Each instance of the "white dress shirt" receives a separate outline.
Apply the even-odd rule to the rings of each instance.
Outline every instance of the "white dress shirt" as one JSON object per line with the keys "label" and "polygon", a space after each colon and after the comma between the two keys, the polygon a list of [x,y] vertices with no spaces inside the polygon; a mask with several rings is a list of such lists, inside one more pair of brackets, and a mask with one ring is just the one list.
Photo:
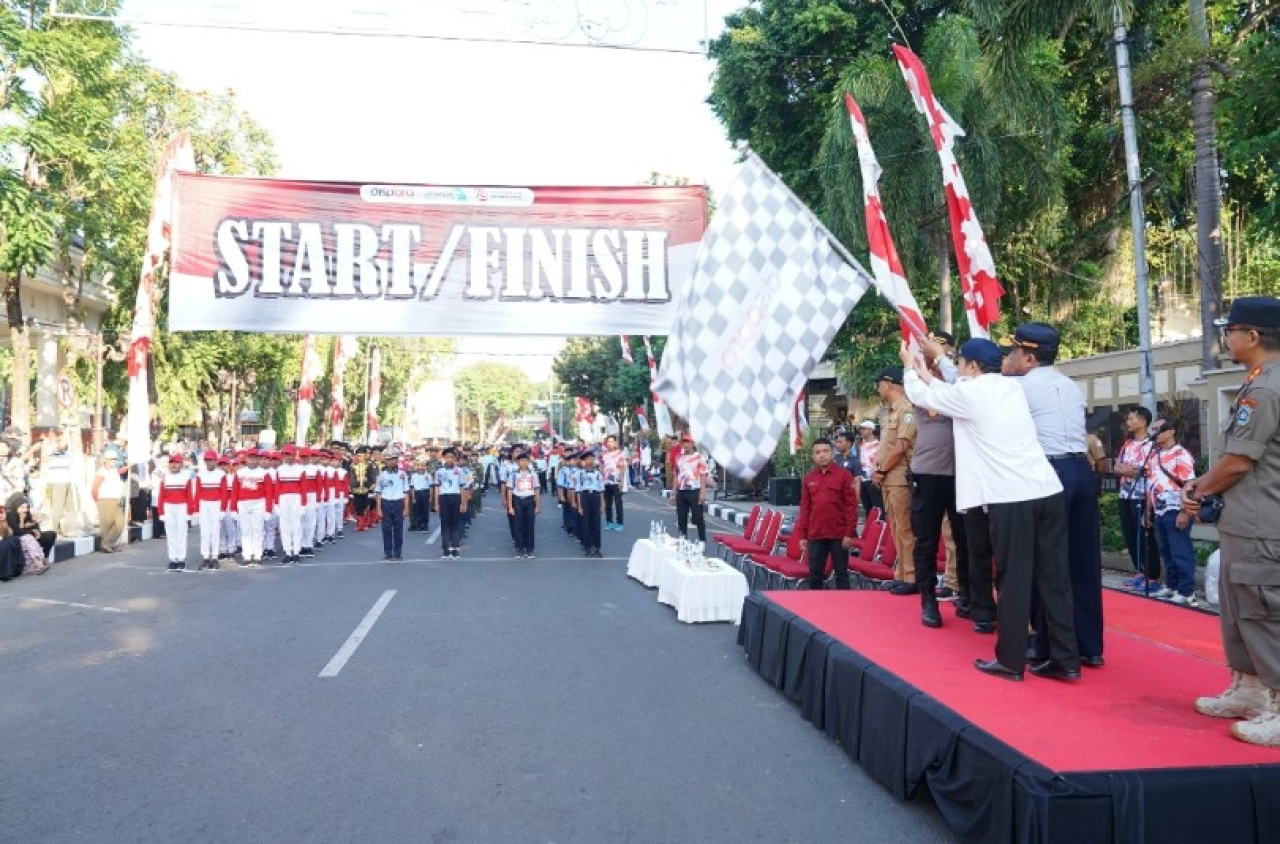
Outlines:
{"label": "white dress shirt", "polygon": [[1039,366],[1014,379],[1024,391],[1040,445],[1046,455],[1083,454],[1087,451],[1087,434],[1085,426],[1086,403],[1081,392],[1074,382],[1052,366]]}
{"label": "white dress shirt", "polygon": [[952,385],[936,379],[926,386],[913,369],[906,369],[903,388],[912,404],[950,416],[954,421],[957,509],[961,511],[992,504],[1037,500],[1061,492],[1063,487],[1038,444],[1026,397],[1014,379],[995,374],[985,374],[975,378],[962,378]]}

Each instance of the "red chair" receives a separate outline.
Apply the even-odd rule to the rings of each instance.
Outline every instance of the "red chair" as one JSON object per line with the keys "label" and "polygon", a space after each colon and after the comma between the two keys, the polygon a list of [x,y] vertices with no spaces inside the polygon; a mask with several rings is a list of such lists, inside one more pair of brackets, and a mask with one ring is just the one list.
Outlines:
{"label": "red chair", "polygon": [[892,579],[893,575],[892,565],[887,565],[883,560],[886,546],[892,546],[892,539],[885,523],[881,521],[870,521],[864,531],[863,536],[856,541],[853,547],[855,555],[850,557],[849,565],[851,574],[858,584],[858,588],[878,588],[879,584]]}
{"label": "red chair", "polygon": [[743,553],[742,548],[754,548],[763,542],[765,529],[774,511],[764,511],[758,515],[756,523],[752,531],[742,536],[732,535],[727,535],[722,538],[717,538],[717,542],[735,556]]}
{"label": "red chair", "polygon": [[754,565],[749,569],[745,568],[751,555],[767,556],[773,554],[777,543],[777,537],[782,523],[782,513],[778,511],[770,511],[764,520],[763,537],[759,543],[748,546],[740,546],[735,552],[742,563],[738,566],[748,577],[749,583],[754,589],[755,572],[760,568]]}
{"label": "red chair", "polygon": [[[746,557],[755,567],[749,580],[763,579],[767,589],[785,588],[788,582],[794,583],[799,577],[807,577],[808,569],[806,560],[807,555],[800,547],[800,540],[793,531],[786,540],[784,553],[780,555],[752,553]],[[798,566],[804,572],[799,575],[786,573],[796,571]]]}
{"label": "red chair", "polygon": [[854,556],[865,561],[874,561],[879,555],[884,535],[887,531],[887,527],[883,521],[870,520],[865,527],[862,536],[856,539],[851,549]]}
{"label": "red chair", "polygon": [[720,546],[719,556],[723,557],[723,552],[726,547],[726,540],[750,540],[759,520],[761,509],[760,505],[754,505],[751,510],[746,521],[742,534],[722,533],[714,533],[711,538]]}
{"label": "red chair", "polygon": [[872,507],[868,512],[866,520],[868,524],[873,522],[884,521],[882,509],[878,507]]}

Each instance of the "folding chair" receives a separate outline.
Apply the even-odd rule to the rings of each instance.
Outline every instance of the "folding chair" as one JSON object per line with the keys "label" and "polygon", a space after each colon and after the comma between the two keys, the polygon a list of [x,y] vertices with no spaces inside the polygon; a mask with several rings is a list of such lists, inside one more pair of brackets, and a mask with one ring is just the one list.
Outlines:
{"label": "folding chair", "polygon": [[712,538],[719,546],[717,553],[723,560],[726,546],[725,540],[745,540],[750,541],[753,532],[757,526],[761,512],[761,505],[754,505],[751,510],[746,521],[743,532],[739,534],[722,532],[713,534]]}
{"label": "folding chair", "polygon": [[716,538],[721,548],[729,552],[725,558],[736,567],[741,568],[738,564],[738,559],[744,548],[756,549],[764,540],[765,530],[769,523],[774,511],[763,510],[757,515],[757,519],[752,531],[744,536],[728,535]]}

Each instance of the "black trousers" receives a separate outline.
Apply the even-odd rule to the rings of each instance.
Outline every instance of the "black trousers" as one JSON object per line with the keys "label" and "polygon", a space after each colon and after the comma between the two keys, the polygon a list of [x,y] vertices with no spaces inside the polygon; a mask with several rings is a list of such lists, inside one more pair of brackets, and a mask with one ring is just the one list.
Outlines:
{"label": "black trousers", "polygon": [[544,494],[548,491],[548,474],[544,471],[537,472],[539,483],[540,492]]}
{"label": "black trousers", "polygon": [[1121,526],[1130,558],[1135,572],[1145,574],[1153,580],[1159,579],[1161,570],[1159,553],[1153,529],[1142,528],[1142,518],[1145,505],[1145,498],[1136,499],[1118,499],[1118,504]]}
{"label": "black trousers", "polygon": [[690,514],[697,530],[699,541],[706,542],[705,513],[705,505],[699,503],[700,490],[678,490],[676,494],[676,501],[678,530],[681,536],[686,536]]}
{"label": "black trousers", "polygon": [[943,516],[949,517],[956,548],[957,577],[960,582],[962,601],[967,591],[969,554],[964,522],[956,509],[955,476],[912,474],[912,527],[916,540],[914,551],[915,578],[924,602],[935,601],[937,551],[942,538]]}
{"label": "black trousers", "polygon": [[601,549],[601,527],[602,493],[595,491],[582,491],[577,494],[582,508],[582,513],[579,520],[579,537],[584,547],[588,549]]}
{"label": "black trousers", "polygon": [[808,542],[809,585],[811,589],[820,590],[824,588],[826,563],[828,558],[832,558],[836,589],[850,589],[850,581],[848,569],[848,550],[844,548],[841,539],[816,539],[810,538]]}
{"label": "black trousers", "polygon": [[536,498],[532,496],[523,497],[513,496],[512,501],[514,512],[513,523],[515,532],[513,536],[516,548],[532,552],[534,548],[535,538],[535,520]]}
{"label": "black trousers", "polygon": [[968,552],[967,578],[961,574],[959,578],[961,586],[961,599],[970,601],[973,622],[992,623],[996,621],[996,604],[994,596],[994,556],[989,516],[980,506],[967,511],[963,516]]}
{"label": "black trousers", "polygon": [[411,530],[426,531],[430,529],[430,502],[431,494],[430,490],[411,490],[412,500],[412,509]]}
{"label": "black trousers", "polygon": [[872,508],[880,508],[882,515],[884,511],[884,504],[882,491],[865,480],[861,483],[862,493],[862,500],[864,509],[864,513],[869,514]]}
{"label": "black trousers", "polygon": [[438,494],[438,507],[441,525],[441,543],[442,551],[447,552],[461,547],[461,517],[460,510],[462,497],[460,493]]}
{"label": "black trousers", "polygon": [[[606,484],[604,490],[605,521],[620,525],[623,524],[623,495],[619,484]],[[614,516],[616,508],[616,519]]]}
{"label": "black trousers", "polygon": [[1068,569],[1067,550],[1068,544],[1065,496],[1061,493],[1028,501],[988,505],[988,513],[997,566],[996,583],[999,594],[997,609],[998,636],[995,655],[1004,666],[1017,671],[1023,670],[1027,661],[1028,628],[1033,590],[1038,597],[1043,612],[1049,657],[1065,668],[1078,669],[1080,664],[1073,619],[1071,582]]}
{"label": "black trousers", "polygon": [[577,513],[567,499],[559,503],[562,510],[562,524],[565,530],[571,534],[573,533],[576,525],[574,517]]}
{"label": "black trousers", "polygon": [[352,493],[353,511],[356,516],[363,516],[369,509],[370,497],[367,492]]}
{"label": "black trousers", "polygon": [[[1074,626],[1079,654],[1083,656],[1103,656],[1103,611],[1100,538],[1100,519],[1096,478],[1086,458],[1080,456],[1050,461],[1063,486],[1064,508],[1067,530],[1067,565],[1070,579]],[[1037,655],[1048,655],[1048,645],[1042,607],[1034,600],[1032,619],[1035,628],[1034,649]]]}
{"label": "black trousers", "polygon": [[404,520],[407,501],[403,500],[397,501],[385,500],[381,502],[382,517],[380,522],[385,556],[400,556],[402,551],[404,531]]}

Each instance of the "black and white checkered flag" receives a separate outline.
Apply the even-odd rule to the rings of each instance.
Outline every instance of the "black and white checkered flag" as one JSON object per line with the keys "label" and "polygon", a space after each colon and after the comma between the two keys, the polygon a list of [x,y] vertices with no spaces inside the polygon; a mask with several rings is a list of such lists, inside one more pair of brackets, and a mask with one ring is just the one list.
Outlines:
{"label": "black and white checkered flag", "polygon": [[865,270],[840,246],[816,218],[754,153],[749,153],[740,175],[720,205],[703,239],[694,272],[667,343],[654,390],[688,423],[695,438],[719,464],[740,478],[753,478],[771,457],[797,397],[833,337],[871,282]]}

